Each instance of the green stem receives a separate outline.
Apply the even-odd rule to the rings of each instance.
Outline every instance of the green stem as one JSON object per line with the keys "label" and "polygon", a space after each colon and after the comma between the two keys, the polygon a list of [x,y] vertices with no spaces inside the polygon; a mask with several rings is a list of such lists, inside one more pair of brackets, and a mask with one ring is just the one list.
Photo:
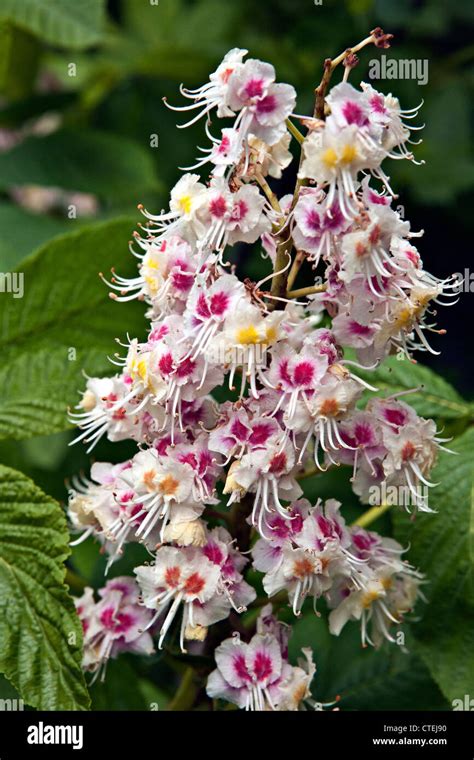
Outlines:
{"label": "green stem", "polygon": [[196,698],[199,688],[193,667],[188,667],[185,671],[175,695],[168,705],[167,710],[172,711],[187,711],[192,707]]}
{"label": "green stem", "polygon": [[87,585],[85,581],[77,574],[69,568],[66,568],[66,574],[65,581],[70,588],[74,591],[82,593]]}
{"label": "green stem", "polygon": [[363,513],[352,525],[361,527],[365,528],[377,519],[391,508],[391,504],[381,504],[383,505],[375,506]]}
{"label": "green stem", "polygon": [[286,125],[288,130],[295,139],[301,144],[304,142],[305,137],[297,128],[291,121],[292,120],[288,119],[286,121]]}
{"label": "green stem", "polygon": [[277,213],[282,214],[282,211],[277,197],[270,187],[266,180],[260,172],[256,172],[255,175],[258,184],[259,184],[273,208]]}
{"label": "green stem", "polygon": [[310,286],[294,290],[288,291],[286,296],[289,298],[294,298],[305,297],[305,296],[321,292],[323,292],[327,289],[327,285],[316,285],[314,286]]}

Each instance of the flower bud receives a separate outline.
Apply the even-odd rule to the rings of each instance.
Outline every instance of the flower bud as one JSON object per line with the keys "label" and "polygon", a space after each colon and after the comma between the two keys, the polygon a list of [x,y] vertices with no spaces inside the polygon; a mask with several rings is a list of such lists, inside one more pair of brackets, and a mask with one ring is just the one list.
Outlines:
{"label": "flower bud", "polygon": [[203,546],[206,542],[205,528],[201,520],[194,520],[193,521],[176,523],[168,525],[164,533],[164,538],[165,542],[175,541],[179,546]]}

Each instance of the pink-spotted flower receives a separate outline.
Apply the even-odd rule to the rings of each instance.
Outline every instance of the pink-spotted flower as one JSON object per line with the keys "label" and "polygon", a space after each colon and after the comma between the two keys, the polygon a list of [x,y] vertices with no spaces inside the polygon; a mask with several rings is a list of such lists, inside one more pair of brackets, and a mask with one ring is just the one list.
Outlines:
{"label": "pink-spotted flower", "polygon": [[99,675],[104,680],[107,663],[121,653],[126,652],[149,655],[154,651],[152,637],[146,630],[152,614],[139,603],[139,589],[134,579],[123,576],[109,581],[99,592],[100,600],[95,602],[92,588],[86,588],[83,595],[75,600],[76,610],[83,626],[84,644],[83,666],[86,671],[95,673],[94,681]]}
{"label": "pink-spotted flower", "polygon": [[305,703],[313,706],[310,688],[315,671],[311,650],[303,650],[306,662],[300,662],[297,667],[289,664],[287,650],[287,634],[282,631],[286,627],[271,614],[271,604],[263,609],[257,623],[257,632],[248,643],[242,641],[237,634],[223,642],[215,651],[216,668],[209,676],[206,689],[210,697],[230,702],[245,710],[256,711],[272,711],[305,709]]}

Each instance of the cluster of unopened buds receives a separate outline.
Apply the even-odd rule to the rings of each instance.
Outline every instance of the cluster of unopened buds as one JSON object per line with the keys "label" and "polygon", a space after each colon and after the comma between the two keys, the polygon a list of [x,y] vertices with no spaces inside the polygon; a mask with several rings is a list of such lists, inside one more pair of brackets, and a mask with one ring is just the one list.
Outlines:
{"label": "cluster of unopened buds", "polygon": [[[77,478],[69,505],[70,522],[82,540],[92,535],[100,542],[111,566],[130,542],[141,542],[150,552],[150,563],[136,568],[135,577],[109,581],[95,603],[90,589],[77,604],[85,629],[85,667],[96,672],[121,651],[151,652],[153,634],[160,649],[174,630],[182,647],[206,647],[209,626],[245,611],[257,595],[244,577],[248,564],[263,574],[263,588],[270,598],[285,593],[296,617],[307,599],[326,601],[331,632],[337,636],[348,620],[360,620],[363,645],[394,641],[393,632],[421,595],[422,576],[404,560],[402,546],[360,526],[347,526],[336,501],[311,504],[303,498],[299,478],[344,464],[352,467],[352,490],[367,504],[372,488],[400,487],[403,507],[426,511],[430,472],[442,443],[433,421],[423,419],[399,397],[366,397],[378,389],[365,378],[387,356],[398,352],[411,362],[413,350],[434,352],[427,335],[444,332],[433,327],[433,310],[456,293],[454,279],[439,280],[425,271],[413,239],[419,236],[394,208],[394,193],[382,164],[392,159],[413,160],[410,124],[417,110],[402,111],[397,99],[363,84],[357,89],[345,80],[332,88],[324,99],[322,112],[310,118],[295,115],[296,93],[291,85],[276,83],[272,65],[245,57],[247,50],[231,50],[203,87],[180,91],[190,102],[191,124],[203,117],[211,144],[191,170],[210,165],[211,177],[207,184],[195,173],[184,173],[170,193],[169,209],[155,215],[140,206],[146,220],[130,247],[138,262],[138,275],[130,280],[114,272],[109,282],[115,301],[143,300],[150,323],[146,342],[129,337],[113,360],[118,369],[112,378],[90,378],[72,420],[82,429],[78,437],[92,450],[103,435],[111,441],[131,439],[138,443],[137,454],[121,464],[94,463],[90,479]],[[306,667],[293,667],[287,660],[285,630],[266,608],[248,642],[230,636],[214,650],[217,668],[209,677],[207,693],[247,709],[294,709],[311,703],[309,687],[315,669],[308,651]],[[239,279],[227,257],[229,246],[258,243],[274,272],[258,284]],[[295,194],[278,198],[268,184],[292,163],[291,138],[302,145]],[[315,285],[292,291],[296,273],[304,261]],[[218,135],[211,134],[211,115],[235,120]],[[389,36],[375,29],[368,41],[383,47]],[[225,384],[229,400],[219,404],[211,393]],[[304,138],[294,122],[308,129]]]}

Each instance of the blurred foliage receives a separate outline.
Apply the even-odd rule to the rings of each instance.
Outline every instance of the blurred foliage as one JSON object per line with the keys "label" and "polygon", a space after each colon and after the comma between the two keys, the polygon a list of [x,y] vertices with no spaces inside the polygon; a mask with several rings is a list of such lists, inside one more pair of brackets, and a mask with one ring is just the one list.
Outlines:
{"label": "blurred foliage", "polygon": [[[429,61],[429,81],[425,87],[412,80],[374,81],[376,88],[396,94],[407,109],[425,100],[420,120],[426,122],[422,144],[415,149],[424,166],[392,161],[392,179],[414,228],[426,227],[420,247],[427,268],[440,276],[465,269],[465,241],[471,239],[474,178],[472,99],[474,84],[473,5],[470,0],[324,0],[321,6],[309,0],[276,0],[272,2],[203,0],[79,0],[0,0],[0,270],[16,268],[25,275],[26,299],[14,300],[3,294],[0,304],[2,363],[0,370],[0,461],[27,474],[52,497],[65,501],[67,479],[76,472],[89,469],[91,459],[79,445],[70,449],[65,411],[83,385],[82,369],[98,374],[108,372],[107,356],[115,351],[114,337],[139,335],[144,327],[143,306],[112,304],[96,273],[115,267],[125,276],[134,264],[126,246],[138,217],[135,206],[139,201],[156,210],[166,205],[168,189],[179,176],[178,166],[193,164],[197,145],[204,143],[202,122],[186,130],[175,129],[176,115],[163,106],[162,96],[179,105],[179,83],[192,87],[203,82],[229,48],[242,47],[275,65],[279,80],[291,82],[299,93],[297,113],[310,113],[324,58],[338,53],[379,25],[396,36],[391,51],[364,51],[350,81],[367,79],[369,61],[381,55]],[[308,612],[297,622],[291,652],[311,643],[318,663],[316,698],[331,701],[339,692],[343,709],[446,708],[447,704],[426,666],[449,699],[455,687],[446,684],[460,657],[470,663],[471,642],[455,632],[465,628],[466,608],[454,601],[465,593],[473,558],[455,542],[460,532],[465,538],[471,507],[466,486],[461,495],[464,512],[458,514],[453,496],[458,481],[470,482],[464,457],[439,495],[439,515],[412,523],[397,517],[397,534],[412,543],[411,557],[433,575],[433,603],[416,637],[408,635],[408,654],[397,647],[376,652],[359,649],[357,626],[349,625],[338,640],[328,635],[325,623]],[[163,710],[180,676],[159,656],[148,661],[132,657],[111,665],[108,681],[91,689],[94,709],[146,709],[156,703]],[[384,394],[424,384],[428,392],[407,398],[424,414],[433,415],[453,433],[461,433],[472,417],[472,408],[449,383],[423,368],[395,362],[379,371],[376,383]],[[451,332],[435,368],[469,396],[469,371],[474,365],[465,350],[469,334],[468,295],[442,320]],[[346,467],[302,482],[308,498],[335,496],[343,501],[348,520],[357,518],[362,508],[350,490]],[[103,581],[104,560],[90,539],[75,549],[70,565],[79,581],[98,587]],[[462,552],[462,576],[438,577],[435,549],[445,530],[450,537],[442,556]],[[102,441],[93,452],[95,460],[120,461],[134,452],[132,443],[112,444]],[[234,257],[240,271],[258,278],[268,273],[268,263],[237,248]],[[140,547],[131,547],[111,574],[127,573],[143,559]],[[456,675],[456,688],[468,690],[473,668]],[[291,189],[291,172],[275,186],[280,195]],[[389,533],[392,519],[386,514],[374,527]],[[436,615],[452,620],[452,627],[441,627]],[[440,595],[454,602],[439,611]],[[76,348],[76,360],[68,361],[67,350]]]}
{"label": "blurred foliage", "polygon": [[77,401],[77,385],[82,372],[93,375],[106,373],[111,365],[107,358],[112,352],[114,334],[124,337],[128,331],[139,337],[143,334],[143,309],[136,303],[129,309],[116,310],[116,305],[104,296],[104,287],[89,263],[92,251],[100,251],[100,263],[107,269],[115,263],[117,249],[129,232],[131,222],[120,219],[83,228],[68,235],[57,237],[19,265],[27,286],[27,296],[21,299],[3,298],[0,303],[0,320],[3,326],[0,342],[4,359],[0,374],[3,391],[0,403],[0,438],[25,438],[35,435],[44,435],[67,428],[64,412],[67,406]]}
{"label": "blurred foliage", "polygon": [[417,641],[417,647],[445,695],[452,700],[465,693],[470,693],[474,685],[474,631],[471,623],[474,613],[474,431],[471,427],[451,445],[456,456],[442,451],[437,465],[432,474],[433,481],[438,483],[433,499],[437,513],[432,520],[409,520],[406,515],[397,514],[395,518],[396,536],[404,545],[411,544],[410,560],[424,570],[428,580],[425,591],[428,603],[421,620],[412,629]]}

